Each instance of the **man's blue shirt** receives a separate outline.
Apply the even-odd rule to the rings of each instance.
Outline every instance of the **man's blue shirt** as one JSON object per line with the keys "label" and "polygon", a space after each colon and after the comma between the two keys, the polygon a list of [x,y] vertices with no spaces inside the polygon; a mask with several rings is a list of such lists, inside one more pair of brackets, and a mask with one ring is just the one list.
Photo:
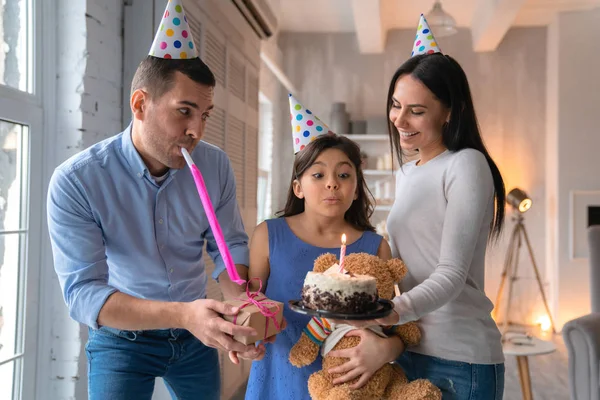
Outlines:
{"label": "man's blue shirt", "polygon": [[[215,279],[225,269],[191,174],[187,167],[183,170],[170,170],[166,179],[159,184],[153,179],[132,142],[130,125],[124,132],[103,141],[70,158],[56,169],[50,181],[47,203],[48,224],[53,250],[55,269],[72,318],[96,329],[98,315],[108,297],[117,290],[138,298],[166,301],[191,301],[205,297],[207,279],[203,257],[204,243],[216,266],[213,275]],[[207,189],[235,264],[248,265],[248,239],[237,204],[235,177],[228,158],[221,149],[201,141],[191,155],[203,175]]]}

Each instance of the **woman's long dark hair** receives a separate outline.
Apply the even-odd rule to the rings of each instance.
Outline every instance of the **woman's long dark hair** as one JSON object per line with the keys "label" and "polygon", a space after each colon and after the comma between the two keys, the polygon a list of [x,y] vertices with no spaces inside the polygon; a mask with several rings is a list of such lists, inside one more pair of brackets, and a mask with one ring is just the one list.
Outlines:
{"label": "woman's long dark hair", "polygon": [[[462,68],[452,57],[438,53],[414,56],[401,65],[394,75],[389,86],[386,109],[386,115],[389,116],[392,105],[392,99],[397,81],[401,76],[408,74],[422,82],[437,98],[445,106],[450,110],[450,118],[448,123],[444,125],[442,136],[443,144],[451,151],[458,151],[466,148],[470,148],[480,151],[485,157],[492,173],[495,192],[495,213],[493,222],[490,228],[490,238],[497,239],[502,230],[505,214],[505,189],[503,179],[498,168],[486,149],[482,139],[467,78]],[[388,118],[388,130],[392,152],[398,159],[400,165],[402,165],[402,150],[399,135],[394,125]]]}
{"label": "woman's long dark hair", "polygon": [[299,180],[307,169],[311,167],[322,152],[328,149],[337,149],[343,152],[350,160],[355,167],[357,175],[357,199],[353,201],[351,206],[344,215],[344,219],[356,229],[362,231],[376,231],[369,221],[373,211],[372,194],[368,189],[365,181],[361,166],[360,148],[356,143],[344,136],[333,134],[326,134],[319,137],[309,144],[296,155],[285,208],[277,213],[281,217],[290,217],[304,212],[305,208],[305,204],[304,200],[297,197],[294,192],[293,188],[295,180]]}

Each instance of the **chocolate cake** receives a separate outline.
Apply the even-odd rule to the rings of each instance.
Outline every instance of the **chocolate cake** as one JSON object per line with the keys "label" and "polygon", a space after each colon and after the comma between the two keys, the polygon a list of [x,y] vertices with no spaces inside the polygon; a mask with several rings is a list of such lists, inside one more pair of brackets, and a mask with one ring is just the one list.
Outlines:
{"label": "chocolate cake", "polygon": [[348,314],[361,314],[372,310],[376,307],[376,303],[378,296],[375,277],[364,275],[353,275],[344,272],[340,274],[338,265],[334,265],[326,271],[322,273],[314,272],[308,272],[305,279],[302,291],[302,302],[304,306],[308,308]]}

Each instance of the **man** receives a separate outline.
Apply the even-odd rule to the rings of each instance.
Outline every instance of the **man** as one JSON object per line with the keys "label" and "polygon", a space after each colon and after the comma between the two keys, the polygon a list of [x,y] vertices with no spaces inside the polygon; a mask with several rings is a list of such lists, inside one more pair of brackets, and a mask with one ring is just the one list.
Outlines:
{"label": "man", "polygon": [[[234,315],[238,310],[221,302],[205,299],[207,279],[202,255],[204,243],[216,266],[214,275],[225,297],[233,297],[244,289],[229,280],[189,170],[181,153],[186,148],[204,175],[207,188],[233,259],[242,279],[247,277],[248,254],[247,239],[237,204],[234,175],[228,158],[219,148],[200,141],[212,109],[215,79],[211,71],[198,57],[181,5],[174,0],[168,3],[162,30],[158,32],[150,54],[139,66],[133,79],[130,99],[133,121],[125,131],[87,149],[68,160],[56,169],[50,182],[48,198],[48,224],[53,250],[55,267],[71,317],[90,327],[87,347],[90,399],[151,399],[156,376],[161,376],[175,399],[219,399],[218,348],[249,359],[262,358],[264,346],[246,346],[232,339],[232,335],[256,335],[256,330],[226,322],[219,314]],[[166,53],[170,47],[180,49],[183,44],[192,57],[183,52]],[[182,39],[177,45],[172,39]]]}

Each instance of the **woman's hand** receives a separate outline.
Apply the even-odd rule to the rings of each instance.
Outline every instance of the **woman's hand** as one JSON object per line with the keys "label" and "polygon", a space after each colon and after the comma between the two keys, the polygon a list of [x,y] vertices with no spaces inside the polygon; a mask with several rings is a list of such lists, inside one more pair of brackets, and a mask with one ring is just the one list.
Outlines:
{"label": "woman's hand", "polygon": [[331,351],[328,355],[334,357],[348,358],[348,362],[327,371],[332,374],[344,374],[332,381],[334,385],[345,383],[354,379],[360,377],[356,383],[351,386],[351,389],[355,390],[365,385],[368,380],[372,377],[374,373],[387,363],[396,359],[404,350],[404,343],[396,336],[388,338],[383,338],[368,330],[361,329],[348,332],[345,336],[356,336],[361,338],[360,342],[357,346],[353,348]]}

